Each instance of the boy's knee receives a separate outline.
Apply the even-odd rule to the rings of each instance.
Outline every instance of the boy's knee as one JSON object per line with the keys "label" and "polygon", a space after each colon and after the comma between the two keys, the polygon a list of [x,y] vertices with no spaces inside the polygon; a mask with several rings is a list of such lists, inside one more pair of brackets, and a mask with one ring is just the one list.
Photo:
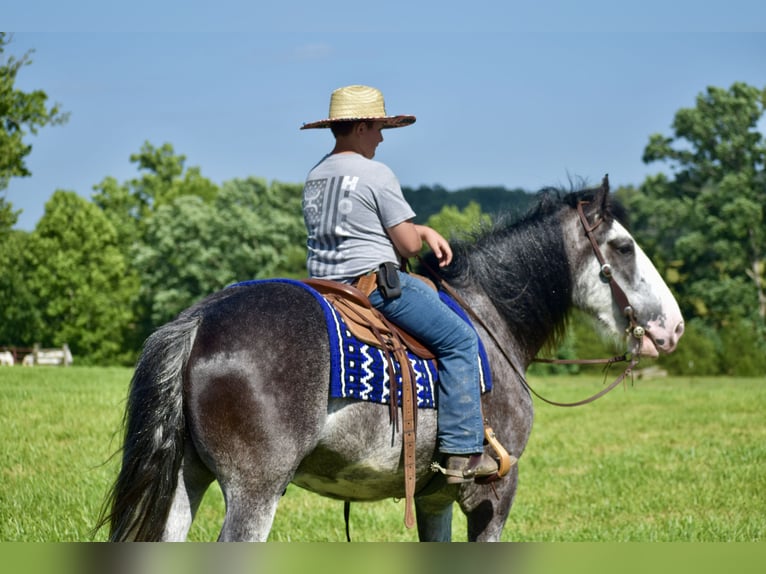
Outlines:
{"label": "boy's knee", "polygon": [[457,331],[460,333],[459,338],[458,347],[466,352],[478,352],[478,336],[474,330],[467,326],[466,327]]}

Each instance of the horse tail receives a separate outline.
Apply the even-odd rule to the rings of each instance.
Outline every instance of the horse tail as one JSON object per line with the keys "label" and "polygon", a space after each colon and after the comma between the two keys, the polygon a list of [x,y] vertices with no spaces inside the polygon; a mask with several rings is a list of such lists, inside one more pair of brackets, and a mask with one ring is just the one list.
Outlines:
{"label": "horse tail", "polygon": [[184,372],[201,318],[187,312],[154,332],[146,341],[131,382],[123,424],[125,429],[121,470],[105,502],[96,530],[110,523],[109,541],[156,541],[161,539],[173,500],[184,450],[185,424],[182,396]]}

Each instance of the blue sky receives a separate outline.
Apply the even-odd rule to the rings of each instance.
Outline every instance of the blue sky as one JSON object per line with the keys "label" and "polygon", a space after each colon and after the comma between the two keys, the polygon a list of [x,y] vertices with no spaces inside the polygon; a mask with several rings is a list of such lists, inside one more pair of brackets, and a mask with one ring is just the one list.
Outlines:
{"label": "blue sky", "polygon": [[45,128],[27,140],[34,148],[28,162],[33,177],[12,180],[5,197],[23,211],[17,228],[32,230],[43,213],[45,203],[56,189],[73,190],[90,198],[93,186],[110,176],[122,182],[139,175],[129,158],[147,141],[157,146],[169,143],[214,182],[251,176],[297,183],[332,144],[328,130],[299,131],[300,124],[327,116],[330,91],[337,87],[360,82],[382,89],[389,114],[415,114],[419,120],[411,127],[387,131],[376,158],[392,166],[404,186],[441,185],[451,190],[474,185],[500,185],[533,191],[547,185],[567,185],[571,176],[595,183],[608,171],[613,185],[639,184],[647,174],[669,170],[661,164],[644,165],[640,158],[651,133],[669,134],[676,110],[694,106],[696,97],[709,86],[728,88],[735,80],[766,88],[766,2],[750,0],[730,0],[723,7],[702,8],[698,1],[646,0],[621,7],[620,2],[591,0],[546,2],[486,1],[469,2],[284,2],[262,7],[251,1],[137,0],[130,2],[24,0],[1,9],[6,29],[17,30],[7,52],[18,56],[33,48],[33,64],[21,70],[16,86],[25,91],[42,89],[72,115],[67,125]]}

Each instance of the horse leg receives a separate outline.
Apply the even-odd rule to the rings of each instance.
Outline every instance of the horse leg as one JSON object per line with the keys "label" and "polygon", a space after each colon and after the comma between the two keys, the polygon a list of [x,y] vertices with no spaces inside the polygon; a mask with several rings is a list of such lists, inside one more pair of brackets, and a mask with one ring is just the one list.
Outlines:
{"label": "horse leg", "polygon": [[433,497],[416,498],[415,501],[418,535],[421,542],[451,542],[453,506],[454,499],[443,497],[431,496]]}
{"label": "horse leg", "polygon": [[[213,470],[223,493],[226,509],[223,525],[219,535],[219,541],[267,541],[279,500],[293,477],[300,461],[315,442],[318,429],[307,436],[299,426],[307,423],[317,427],[318,414],[297,410],[294,420],[286,410],[281,410],[269,401],[269,392],[262,387],[231,381],[219,380],[202,393],[202,401],[208,401],[217,408],[202,408],[208,425],[204,431],[197,429],[196,441],[201,447],[201,456]],[[254,391],[259,388],[263,389],[260,393]],[[312,406],[310,410],[322,409]]]}
{"label": "horse leg", "polygon": [[[304,362],[294,361],[292,365],[296,383],[291,397],[282,390],[292,387],[275,372],[276,366],[259,365],[257,373],[243,374],[227,372],[227,378],[209,378],[209,384],[196,385],[196,394],[190,401],[195,440],[202,458],[214,473],[221,487],[226,505],[226,513],[219,541],[267,541],[279,501],[302,459],[315,447],[326,412],[326,377],[312,378]],[[297,402],[290,410],[287,398]],[[198,422],[204,419],[204,428]]]}
{"label": "horse leg", "polygon": [[[187,366],[185,402],[188,431],[201,458],[219,482],[226,504],[226,513],[219,537],[221,541],[266,541],[272,525],[278,502],[301,462],[316,446],[327,418],[330,359],[328,332],[323,313],[314,296],[301,287],[268,282],[251,289],[235,289],[208,309],[197,333]],[[306,352],[307,341],[311,343],[312,351]]]}
{"label": "horse leg", "polygon": [[226,501],[226,516],[218,540],[221,542],[240,541],[266,542],[268,538],[282,493],[283,492],[264,492],[263,486],[249,485],[231,486],[226,488],[224,494]]}
{"label": "horse leg", "polygon": [[[264,360],[268,353],[255,351],[262,361],[246,373],[211,362],[222,374],[216,377],[205,373],[207,365],[199,364],[190,376],[198,379],[189,400],[190,424],[200,456],[215,475],[221,487],[226,505],[226,512],[219,541],[267,541],[280,498],[295,474],[301,460],[315,448],[327,410],[327,367],[318,369],[311,359],[291,362],[290,378],[286,378],[279,360],[269,364]],[[295,349],[300,347],[296,341],[290,341]]]}
{"label": "horse leg", "polygon": [[184,541],[187,535],[197,511],[206,491],[214,478],[212,474],[202,463],[192,445],[187,441],[183,461],[178,473],[178,481],[169,513],[163,531],[161,541]]}
{"label": "horse leg", "polygon": [[476,485],[467,491],[463,499],[458,501],[467,518],[467,531],[468,541],[475,542],[499,542],[503,529],[511,508],[516,491],[518,475],[518,469],[515,464],[508,475],[503,480],[496,483],[495,491],[489,486]]}

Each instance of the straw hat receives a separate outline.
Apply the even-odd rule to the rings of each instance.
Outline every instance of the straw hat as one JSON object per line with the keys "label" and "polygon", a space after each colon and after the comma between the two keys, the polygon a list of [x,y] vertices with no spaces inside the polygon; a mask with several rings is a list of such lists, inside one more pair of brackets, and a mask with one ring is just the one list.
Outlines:
{"label": "straw hat", "polygon": [[323,120],[304,124],[300,129],[327,128],[334,122],[354,120],[380,121],[384,123],[383,128],[395,128],[407,126],[417,121],[415,116],[409,115],[386,116],[383,94],[377,89],[372,87],[359,85],[353,85],[337,89],[332,93],[331,98],[328,118]]}

